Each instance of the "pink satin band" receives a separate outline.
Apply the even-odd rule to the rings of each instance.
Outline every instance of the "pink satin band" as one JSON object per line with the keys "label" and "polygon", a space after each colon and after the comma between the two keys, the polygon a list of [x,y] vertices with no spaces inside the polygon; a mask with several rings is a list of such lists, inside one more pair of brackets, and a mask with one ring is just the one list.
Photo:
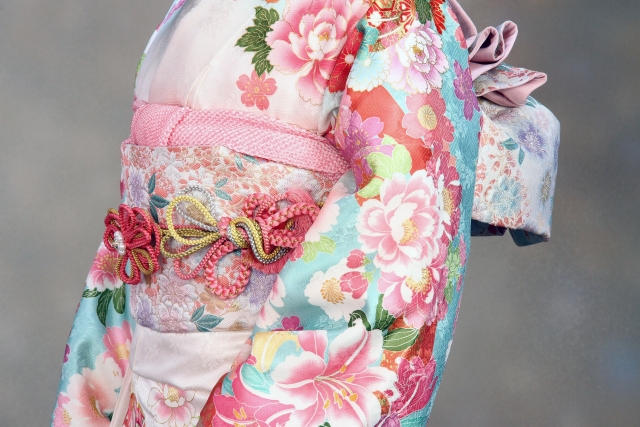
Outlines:
{"label": "pink satin band", "polygon": [[184,107],[170,105],[150,104],[136,101],[133,107],[135,112],[133,118],[130,138],[124,143],[145,146],[223,146],[247,155],[301,168],[331,174],[341,174],[347,171],[349,165],[339,152],[323,137],[296,126],[263,116],[239,111],[221,110],[194,110]]}

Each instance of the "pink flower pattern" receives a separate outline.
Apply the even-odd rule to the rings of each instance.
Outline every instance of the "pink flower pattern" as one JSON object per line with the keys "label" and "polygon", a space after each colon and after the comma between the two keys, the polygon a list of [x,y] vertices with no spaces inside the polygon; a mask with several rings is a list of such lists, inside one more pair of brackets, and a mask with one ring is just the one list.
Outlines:
{"label": "pink flower pattern", "polygon": [[413,174],[408,181],[401,174],[394,174],[392,178],[383,183],[380,190],[380,200],[371,199],[364,202],[356,228],[360,234],[359,238],[363,245],[362,249],[367,253],[377,252],[373,260],[374,264],[385,272],[392,272],[399,276],[422,274],[419,265],[430,264],[439,252],[438,240],[444,232],[442,200],[437,191],[432,178],[426,175],[426,171],[422,170]]}
{"label": "pink flower pattern", "polygon": [[266,42],[272,49],[268,57],[269,61],[283,73],[298,75],[296,86],[304,100],[317,105],[321,104],[323,94],[340,53],[347,40],[347,35],[369,6],[361,0],[321,0],[306,2],[302,1],[288,2],[281,20],[275,23],[271,32],[267,34]]}
{"label": "pink flower pattern", "polygon": [[250,77],[244,74],[239,77],[236,83],[237,87],[244,92],[241,96],[241,102],[248,107],[253,107],[254,105],[261,110],[266,110],[269,106],[269,101],[267,97],[274,94],[277,89],[275,78],[266,78],[266,74],[259,76],[253,71]]}
{"label": "pink flower pattern", "polygon": [[158,423],[165,424],[169,427],[188,427],[195,426],[197,421],[195,408],[191,402],[195,396],[195,391],[184,391],[176,387],[166,384],[157,383],[151,390],[148,401],[150,412]]}
{"label": "pink flower pattern", "polygon": [[421,26],[410,30],[397,44],[392,47],[391,64],[389,79],[395,89],[404,91],[409,94],[422,93],[430,93],[432,90],[442,88],[442,74],[449,69],[449,61],[442,50],[443,44],[441,37],[437,32],[428,26]]}

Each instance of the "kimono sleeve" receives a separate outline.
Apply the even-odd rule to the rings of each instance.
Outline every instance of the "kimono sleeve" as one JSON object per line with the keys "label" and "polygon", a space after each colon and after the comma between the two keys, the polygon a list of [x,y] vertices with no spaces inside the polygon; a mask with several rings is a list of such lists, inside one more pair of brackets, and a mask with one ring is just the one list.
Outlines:
{"label": "kimono sleeve", "polygon": [[443,1],[423,2],[420,14],[412,7],[390,11],[379,5],[391,2],[375,2],[366,20],[360,21],[361,43],[344,57],[351,66],[345,88],[331,96],[341,96],[332,139],[352,167],[333,188],[305,239],[298,259],[287,262],[277,279],[251,338],[229,373],[216,384],[200,416],[204,426],[378,426],[425,425],[443,371],[453,329],[467,254],[480,118],[480,112],[468,67],[468,53],[455,36],[456,24]]}
{"label": "kimono sleeve", "polygon": [[529,95],[548,80],[546,74],[505,64],[505,60],[513,48],[518,32],[518,26],[510,21],[478,31],[473,22],[456,0],[449,0],[450,4],[460,24],[460,36],[465,40],[469,53],[471,75],[474,82],[474,91],[479,98],[483,119],[480,141],[472,218],[472,235],[502,235],[508,228],[517,246],[523,246],[550,240],[551,218],[557,166],[560,128],[558,121],[550,111]]}
{"label": "kimono sleeve", "polygon": [[89,272],[82,296],[66,346],[59,388],[52,419],[52,426],[67,426],[72,420],[77,425],[107,425],[115,408],[119,393],[125,389],[124,378],[129,362],[129,351],[132,339],[132,330],[131,325],[135,325],[125,307],[127,296],[127,286],[121,282],[116,273],[117,257],[101,243]]}
{"label": "kimono sleeve", "polygon": [[550,240],[553,199],[557,171],[560,130],[559,122],[551,112],[530,96],[525,105],[517,107],[505,107],[480,97],[480,103],[483,114],[483,125],[481,134],[474,196],[472,234],[477,235],[501,235],[508,228],[517,246],[523,246]]}

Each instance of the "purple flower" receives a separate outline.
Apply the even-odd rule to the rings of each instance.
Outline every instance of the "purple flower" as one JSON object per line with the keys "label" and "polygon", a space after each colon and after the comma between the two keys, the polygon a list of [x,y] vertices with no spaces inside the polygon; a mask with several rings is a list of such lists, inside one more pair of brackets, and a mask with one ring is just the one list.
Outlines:
{"label": "purple flower", "polygon": [[455,94],[458,99],[464,101],[464,115],[467,120],[471,120],[475,111],[472,110],[480,111],[480,109],[475,92],[473,90],[473,82],[469,68],[463,69],[459,62],[457,60],[454,64],[454,69],[457,77],[454,81]]}
{"label": "purple flower", "polygon": [[546,142],[544,138],[540,133],[537,127],[532,124],[533,123],[528,123],[527,127],[524,127],[518,131],[518,138],[522,146],[529,152],[539,157],[543,157],[546,152]]}
{"label": "purple flower", "polygon": [[129,192],[130,204],[134,207],[139,207],[143,208],[147,205],[148,195],[147,188],[145,184],[143,174],[137,171],[133,171],[130,175],[128,184]]}
{"label": "purple flower", "polygon": [[382,139],[378,136],[385,124],[377,117],[371,117],[363,121],[359,113],[356,111],[352,113],[346,133],[345,142],[345,157],[351,158],[363,148],[380,145]]}
{"label": "purple flower", "polygon": [[71,350],[69,345],[67,344],[65,348],[65,351],[63,359],[63,363],[66,363],[68,361]]}

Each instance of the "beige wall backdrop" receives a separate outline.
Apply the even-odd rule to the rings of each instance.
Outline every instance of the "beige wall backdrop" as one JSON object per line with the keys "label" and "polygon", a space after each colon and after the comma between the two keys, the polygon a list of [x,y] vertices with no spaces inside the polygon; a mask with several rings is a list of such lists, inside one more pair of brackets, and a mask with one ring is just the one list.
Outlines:
{"label": "beige wall backdrop", "polygon": [[[507,427],[516,426],[549,427],[640,426],[640,171],[640,24],[640,2],[632,0],[461,0],[480,28],[510,19],[520,24],[520,35],[509,63],[547,72],[550,81],[534,95],[557,114],[563,125],[552,242],[519,249],[507,238],[473,238],[463,301],[451,355],[429,425],[433,427]],[[171,0],[85,1],[0,0],[0,426],[46,426],[53,406],[65,343],[86,275],[103,230],[102,220],[108,208],[119,202],[119,143],[128,136],[135,68],[149,36],[168,8]]]}

